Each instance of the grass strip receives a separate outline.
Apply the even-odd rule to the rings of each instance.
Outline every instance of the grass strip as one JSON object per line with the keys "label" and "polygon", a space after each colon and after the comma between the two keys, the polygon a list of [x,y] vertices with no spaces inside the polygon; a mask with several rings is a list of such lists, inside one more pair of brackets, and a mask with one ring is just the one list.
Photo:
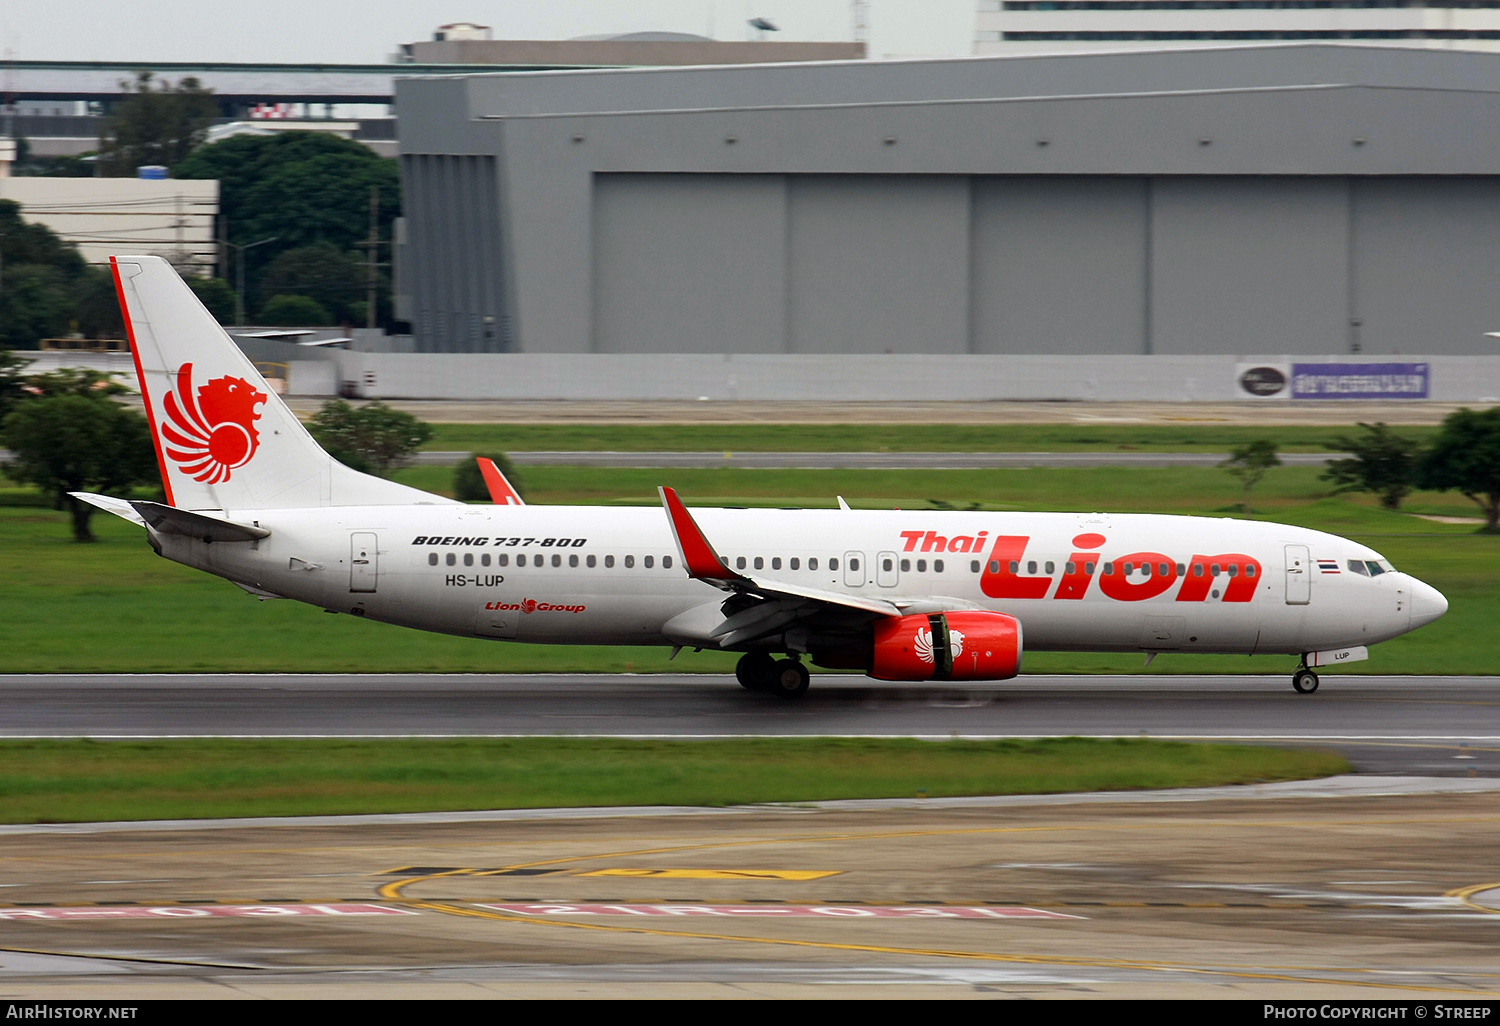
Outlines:
{"label": "grass strip", "polygon": [[[1191,452],[1227,452],[1232,446],[1258,439],[1271,440],[1285,452],[1323,452],[1340,437],[1360,434],[1355,427],[1239,424],[947,424],[478,424],[438,423],[425,449],[444,451],[563,451],[896,452],[1176,451]],[[1426,442],[1437,432],[1436,426],[1397,426],[1397,433]]]}
{"label": "grass strip", "polygon": [[0,823],[33,823],[643,805],[720,806],[772,802],[1112,791],[1239,784],[1315,778],[1349,771],[1348,763],[1337,753],[1240,745],[1075,738],[991,741],[883,739],[782,738],[676,741],[532,737],[507,739],[378,740],[237,739],[133,741],[0,741]]}

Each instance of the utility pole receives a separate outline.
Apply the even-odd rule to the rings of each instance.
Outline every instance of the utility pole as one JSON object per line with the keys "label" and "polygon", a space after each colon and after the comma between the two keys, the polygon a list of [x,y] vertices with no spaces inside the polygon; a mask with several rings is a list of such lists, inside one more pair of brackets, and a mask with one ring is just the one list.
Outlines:
{"label": "utility pole", "polygon": [[376,325],[377,279],[378,221],[379,188],[372,185],[370,189],[369,212],[369,232],[367,245],[367,306],[366,329],[374,329]]}

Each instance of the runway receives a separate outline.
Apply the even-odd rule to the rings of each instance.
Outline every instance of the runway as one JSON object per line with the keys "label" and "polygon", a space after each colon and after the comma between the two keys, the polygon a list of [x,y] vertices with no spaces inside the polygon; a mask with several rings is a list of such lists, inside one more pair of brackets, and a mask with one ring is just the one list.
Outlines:
{"label": "runway", "polygon": [[746,691],[723,675],[179,675],[0,675],[0,737],[295,736],[494,736],[542,734],[677,737],[764,735],[970,737],[1056,736],[1150,737],[1314,744],[1345,752],[1360,772],[1432,775],[1500,775],[1500,677],[1385,677],[1327,674],[1315,695],[1295,695],[1286,676],[1025,676],[1006,683],[967,686],[881,684],[859,676],[820,674],[805,697],[792,702]]}
{"label": "runway", "polygon": [[[612,468],[677,469],[924,469],[928,470],[1193,466],[1213,467],[1230,458],[1230,453],[1164,452],[730,452],[515,451],[507,454],[514,464],[526,466],[582,466]],[[1332,452],[1324,453],[1283,453],[1278,456],[1284,465],[1323,467],[1331,460],[1350,457],[1350,453]],[[456,451],[429,451],[416,454],[410,462],[419,465],[453,465],[471,457],[472,453]]]}
{"label": "runway", "polygon": [[1316,695],[1296,696],[1285,677],[1045,677],[967,688],[879,685],[861,677],[824,676],[799,703],[746,692],[726,676],[70,675],[0,677],[3,734],[21,736],[605,734],[694,737],[755,734],[1210,736],[1335,747],[1350,753],[1362,775],[1331,781],[1165,793],[856,802],[730,809],[542,810],[242,821],[0,827],[0,994],[70,1000],[202,997],[514,998],[518,997],[1217,998],[1492,1000],[1500,991],[1493,955],[1500,903],[1500,679],[1327,676]]}

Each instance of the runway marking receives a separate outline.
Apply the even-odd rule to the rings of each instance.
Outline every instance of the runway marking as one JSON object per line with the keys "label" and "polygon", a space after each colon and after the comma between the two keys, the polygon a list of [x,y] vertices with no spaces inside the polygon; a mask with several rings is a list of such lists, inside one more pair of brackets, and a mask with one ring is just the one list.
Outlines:
{"label": "runway marking", "polygon": [[1455,898],[1462,902],[1466,906],[1480,912],[1500,915],[1500,905],[1494,906],[1479,903],[1473,900],[1475,895],[1481,894],[1491,891],[1496,891],[1496,897],[1500,899],[1500,882],[1473,885],[1446,892],[1445,896]]}
{"label": "runway marking", "polygon": [[[1210,966],[1164,961],[1144,961],[1106,958],[1098,959],[945,949],[915,948],[654,929],[643,926],[611,925],[524,916],[438,902],[413,901],[410,906],[454,915],[533,925],[663,937],[675,939],[698,939],[819,949],[1035,965],[1059,965],[1090,968],[1103,968],[1330,985],[1345,985],[1376,989],[1475,995],[1473,988],[1421,986],[1361,979],[1299,975],[1293,973],[1309,971],[1307,967],[1264,967]],[[1365,968],[1319,967],[1310,972],[1357,974],[1384,972]],[[1495,974],[1464,974],[1486,978]]]}
{"label": "runway marking", "polygon": [[381,916],[418,914],[411,909],[365,903],[350,904],[293,905],[241,905],[126,907],[16,908],[0,909],[0,920],[30,920],[63,921],[125,919],[193,919],[209,917],[260,917]]}
{"label": "runway marking", "polygon": [[569,915],[788,918],[857,918],[1080,919],[1085,917],[1020,906],[953,906],[877,905],[737,905],[707,904],[571,904],[555,903],[517,904],[473,903],[478,908],[525,916],[546,916]]}
{"label": "runway marking", "polygon": [[614,877],[672,879],[759,880],[805,881],[840,875],[843,871],[752,870],[659,868],[608,868],[575,874],[584,877]]}

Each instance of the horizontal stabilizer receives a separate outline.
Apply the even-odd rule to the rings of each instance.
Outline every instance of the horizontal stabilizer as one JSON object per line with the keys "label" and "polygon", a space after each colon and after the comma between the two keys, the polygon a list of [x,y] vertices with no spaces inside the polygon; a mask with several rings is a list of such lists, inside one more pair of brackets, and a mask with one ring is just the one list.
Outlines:
{"label": "horizontal stabilizer", "polygon": [[147,526],[145,521],[129,501],[113,497],[85,492],[69,492],[70,496],[77,499],[88,503],[142,527]]}
{"label": "horizontal stabilizer", "polygon": [[150,527],[160,533],[182,535],[212,542],[254,541],[269,536],[270,530],[258,526],[242,524],[149,501],[135,501],[130,503]]}

